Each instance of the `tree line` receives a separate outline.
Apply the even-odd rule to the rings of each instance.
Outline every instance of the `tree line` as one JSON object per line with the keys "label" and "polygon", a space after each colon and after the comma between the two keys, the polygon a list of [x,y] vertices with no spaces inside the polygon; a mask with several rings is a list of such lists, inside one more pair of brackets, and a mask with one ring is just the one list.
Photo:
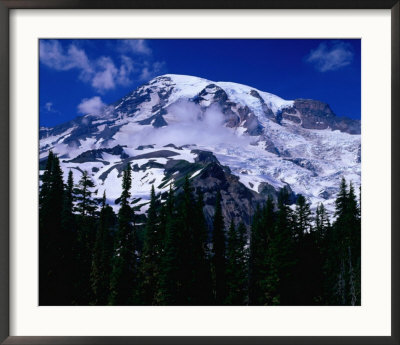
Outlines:
{"label": "tree line", "polygon": [[71,170],[65,184],[58,157],[50,151],[41,181],[39,197],[39,305],[361,305],[361,225],[360,202],[357,198],[353,186],[343,179],[336,200],[332,224],[323,203],[319,205],[314,215],[307,200],[299,194],[295,205],[290,207],[288,190],[282,187],[276,204],[271,197],[256,209],[250,229],[241,222],[236,225],[233,221],[226,230],[222,209],[221,191],[216,191],[214,216],[212,230],[208,229],[203,211],[204,204],[202,192],[195,191],[187,176],[179,193],[171,187],[163,201],[152,186],[146,219],[142,222],[133,209],[130,190],[132,186],[131,169],[129,163],[123,171],[122,190],[117,215],[107,203],[105,193],[99,201],[93,197],[94,184],[86,171],[75,185]]}

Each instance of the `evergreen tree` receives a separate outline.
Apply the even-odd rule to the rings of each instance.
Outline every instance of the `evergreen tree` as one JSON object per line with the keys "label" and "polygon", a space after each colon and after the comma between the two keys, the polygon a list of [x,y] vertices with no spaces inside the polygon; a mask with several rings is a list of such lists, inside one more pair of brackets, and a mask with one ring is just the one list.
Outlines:
{"label": "evergreen tree", "polygon": [[349,279],[347,297],[348,303],[352,305],[361,305],[361,240],[361,224],[360,211],[358,207],[356,195],[352,183],[350,183],[348,197],[347,233],[347,254],[348,280]]}
{"label": "evergreen tree", "polygon": [[263,248],[261,244],[261,210],[258,204],[253,217],[251,226],[250,245],[249,270],[249,305],[256,305],[262,303],[259,300],[262,293],[260,287],[260,281],[262,273],[260,271],[260,267],[262,260],[261,258],[263,254],[262,252]]}
{"label": "evergreen tree", "polygon": [[149,305],[155,304],[156,300],[156,290],[158,285],[160,261],[162,249],[162,239],[160,236],[160,227],[157,210],[155,189],[153,184],[151,190],[150,204],[147,217],[147,221],[145,230],[144,243],[141,261],[141,272],[142,284],[144,304]]}
{"label": "evergreen tree", "polygon": [[204,202],[202,193],[198,192],[196,201],[193,207],[193,227],[190,254],[193,258],[192,265],[193,265],[191,275],[191,305],[211,305],[213,301],[212,296],[212,289],[211,268],[208,256],[207,239],[207,227],[203,212]]}
{"label": "evergreen tree", "polygon": [[96,225],[95,213],[97,206],[96,201],[92,199],[93,189],[95,186],[87,171],[84,171],[74,191],[74,196],[76,201],[75,210],[78,214],[77,221],[77,248],[76,253],[77,265],[76,286],[77,294],[74,302],[79,305],[88,305],[93,298],[90,278],[90,274],[92,266],[92,261],[93,247],[95,239]]}
{"label": "evergreen tree", "polygon": [[321,301],[322,289],[322,261],[320,247],[322,228],[327,220],[324,208],[322,207],[320,213],[318,205],[317,214],[318,214],[317,221],[318,231],[313,228],[311,221],[311,214],[310,205],[302,195],[299,195],[296,202],[296,207],[294,213],[294,217],[295,221],[293,225],[294,229],[294,243],[293,252],[295,260],[295,265],[292,271],[292,288],[293,292],[290,300],[293,305],[313,305]]}
{"label": "evergreen tree", "polygon": [[122,190],[120,201],[120,208],[118,214],[118,228],[115,241],[113,261],[113,267],[111,275],[109,304],[114,305],[129,305],[137,303],[137,259],[135,251],[135,231],[133,223],[134,219],[134,213],[129,203],[131,184],[131,166],[128,164],[123,173]]}
{"label": "evergreen tree", "polygon": [[162,304],[185,305],[199,305],[212,304],[210,265],[206,252],[207,244],[207,230],[203,212],[203,198],[200,193],[196,201],[193,195],[193,191],[188,177],[186,177],[183,187],[183,191],[176,200],[171,188],[164,210],[160,213],[165,220],[165,237],[163,255],[161,260],[160,279],[160,287],[157,294],[157,300]]}
{"label": "evergreen tree", "polygon": [[[72,216],[73,218],[73,213],[74,191],[74,186],[73,175],[71,170],[69,170],[67,181],[67,183],[65,187],[65,196],[64,200],[63,217],[62,221],[66,223],[73,222],[71,218]],[[64,225],[64,227],[69,227],[66,225]]]}
{"label": "evergreen tree", "polygon": [[317,233],[317,238],[320,245],[321,243],[325,237],[327,232],[331,226],[330,223],[328,214],[322,202],[317,207],[316,211],[315,224],[315,230]]}
{"label": "evergreen tree", "polygon": [[241,222],[236,230],[235,226],[232,219],[228,233],[227,246],[227,266],[226,270],[227,288],[227,296],[225,302],[228,305],[242,305],[246,303],[247,288],[247,255],[245,246],[246,242],[245,237],[246,229],[244,224]]}
{"label": "evergreen tree", "polygon": [[312,256],[309,260],[313,263],[305,263],[312,269],[307,271],[313,274],[312,280],[313,282],[312,287],[314,291],[314,296],[313,300],[314,304],[319,305],[326,303],[327,294],[324,294],[324,280],[326,279],[324,276],[324,271],[326,268],[324,262],[327,262],[326,258],[330,257],[330,255],[337,255],[333,252],[337,249],[332,247],[332,243],[333,239],[332,234],[332,228],[330,223],[329,216],[322,202],[317,206],[315,218],[315,226],[312,230],[309,240],[314,245],[309,249],[305,249]]}
{"label": "evergreen tree", "polygon": [[361,261],[360,238],[361,232],[360,213],[356,198],[352,184],[348,188],[344,177],[341,182],[340,189],[336,201],[336,208],[335,213],[336,219],[331,229],[326,236],[325,247],[324,279],[326,303],[332,305],[359,305],[361,301],[361,293],[360,289],[361,283]]}
{"label": "evergreen tree", "polygon": [[261,228],[262,248],[259,248],[259,255],[258,253],[259,260],[258,264],[259,270],[259,291],[257,303],[263,305],[273,305],[277,303],[275,299],[278,280],[277,273],[278,273],[276,263],[277,258],[276,257],[278,253],[273,246],[274,245],[275,235],[274,230],[276,219],[276,215],[274,209],[273,199],[269,196],[262,213],[262,221]]}
{"label": "evergreen tree", "polygon": [[165,224],[166,231],[165,236],[163,256],[161,259],[160,276],[160,283],[157,295],[157,304],[164,305],[178,305],[180,301],[179,295],[181,288],[181,283],[179,279],[179,267],[181,263],[179,255],[181,241],[180,237],[179,226],[175,204],[175,197],[171,186],[169,192],[165,207],[166,225]]}
{"label": "evergreen tree", "polygon": [[39,295],[39,305],[61,305],[69,303],[69,297],[62,285],[64,281],[64,270],[67,264],[65,255],[64,257],[66,235],[62,225],[62,219],[64,203],[64,189],[63,176],[58,157],[50,151],[46,165],[46,169],[42,177],[42,183],[39,195]]}
{"label": "evergreen tree", "polygon": [[274,279],[277,286],[275,293],[271,295],[272,304],[290,305],[293,291],[291,289],[291,283],[295,261],[293,250],[292,223],[291,224],[292,212],[288,206],[289,200],[289,194],[287,188],[285,187],[280,190],[278,201],[278,210],[271,243],[271,270],[276,278]]}
{"label": "evergreen tree", "polygon": [[79,266],[77,260],[77,233],[75,217],[73,211],[74,194],[73,193],[74,184],[72,171],[70,170],[68,174],[67,183],[65,186],[64,195],[64,202],[61,221],[64,240],[63,241],[61,251],[64,259],[63,272],[63,281],[60,285],[60,289],[63,290],[63,294],[65,297],[65,304],[70,304],[74,302],[78,293],[76,290],[76,282],[77,278],[76,273]]}
{"label": "evergreen tree", "polygon": [[271,197],[269,196],[263,209],[257,209],[255,213],[251,230],[249,269],[249,305],[266,305],[275,304],[274,297],[276,293],[278,279],[275,265],[275,257],[276,253],[272,247],[272,242],[274,234],[275,215],[273,202]]}
{"label": "evergreen tree", "polygon": [[180,222],[180,236],[181,242],[179,254],[181,262],[179,266],[180,272],[181,289],[180,294],[181,300],[181,304],[185,305],[193,303],[192,298],[194,286],[194,281],[193,277],[196,272],[194,272],[195,259],[192,252],[194,229],[194,218],[195,214],[192,190],[188,176],[186,176],[183,188],[182,199],[179,205],[178,213]]}
{"label": "evergreen tree", "polygon": [[213,219],[213,268],[214,280],[215,302],[218,306],[219,305],[223,304],[226,298],[226,281],[225,272],[226,268],[225,247],[225,241],[224,222],[222,213],[221,202],[221,194],[218,190],[217,194],[216,199],[215,211]]}
{"label": "evergreen tree", "polygon": [[320,294],[320,275],[319,268],[320,254],[311,224],[311,214],[310,205],[307,201],[304,196],[300,194],[297,198],[295,209],[293,213],[293,237],[294,241],[293,248],[293,256],[295,259],[295,265],[293,268],[291,276],[292,286],[292,293],[290,297],[290,303],[294,305],[313,305],[316,298],[318,299]]}
{"label": "evergreen tree", "polygon": [[94,246],[92,264],[91,277],[91,285],[93,297],[92,305],[107,305],[110,292],[110,287],[111,263],[113,252],[113,233],[116,222],[116,217],[113,210],[106,202],[106,195],[104,191],[101,206],[100,216],[99,218]]}
{"label": "evergreen tree", "polygon": [[89,176],[87,171],[84,171],[80,180],[77,187],[74,191],[76,200],[77,201],[76,210],[80,215],[83,218],[87,216],[93,216],[97,208],[96,202],[91,198],[93,192],[91,191],[95,186],[93,182]]}
{"label": "evergreen tree", "polygon": [[306,233],[309,233],[311,229],[311,215],[310,204],[306,200],[304,196],[300,194],[297,199],[296,203],[295,216],[295,229],[294,236],[297,240],[301,240],[302,236]]}
{"label": "evergreen tree", "polygon": [[348,195],[347,188],[347,184],[345,178],[342,178],[338,195],[335,201],[335,216],[338,217],[343,216],[346,214],[347,208]]}

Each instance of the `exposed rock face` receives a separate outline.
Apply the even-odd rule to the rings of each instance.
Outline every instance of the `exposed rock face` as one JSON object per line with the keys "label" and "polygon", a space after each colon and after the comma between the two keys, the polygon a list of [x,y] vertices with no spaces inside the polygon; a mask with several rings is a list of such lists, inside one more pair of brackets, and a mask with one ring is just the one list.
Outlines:
{"label": "exposed rock face", "polygon": [[94,150],[86,151],[75,158],[65,162],[74,163],[95,162],[99,161],[103,161],[103,153],[107,153],[113,155],[119,156],[122,160],[123,159],[130,157],[123,151],[123,147],[119,145],[116,146],[112,148],[107,148]]}
{"label": "exposed rock face", "polygon": [[212,103],[216,103],[223,107],[227,106],[226,101],[227,103],[228,97],[228,96],[224,90],[218,86],[214,84],[209,84],[195,97],[194,102],[200,104],[209,102],[209,104]]}
{"label": "exposed rock face", "polygon": [[327,119],[335,117],[335,115],[329,106],[329,105],[323,102],[314,100],[304,99],[297,99],[294,103],[294,108],[298,110],[301,114],[303,118],[313,118],[318,119],[327,118]]}
{"label": "exposed rock face", "polygon": [[297,124],[301,124],[302,127],[308,129],[318,129],[318,130],[330,128],[333,130],[338,130],[352,134],[361,134],[360,121],[350,119],[345,117],[337,117],[331,109],[328,104],[320,101],[305,99],[298,99],[294,101],[293,106],[282,109],[281,114],[282,118]]}
{"label": "exposed rock face", "polygon": [[[185,173],[190,173],[190,171],[195,171],[201,167],[201,173],[191,179],[191,184],[195,191],[203,193],[204,199],[204,212],[208,226],[211,230],[213,219],[217,191],[221,191],[221,200],[222,210],[226,227],[227,230],[232,219],[236,224],[241,221],[247,226],[250,226],[252,218],[257,207],[263,205],[269,196],[276,202],[278,198],[278,191],[272,186],[266,183],[261,184],[259,188],[259,193],[252,191],[240,182],[239,178],[231,173],[229,167],[221,165],[217,158],[210,151],[192,150],[197,156],[193,165],[177,161],[169,161],[166,167],[167,174],[175,179],[175,185],[182,186],[185,175],[181,173],[176,174],[178,164],[182,165],[178,168],[181,169],[186,164]],[[289,192],[289,202],[293,204],[296,200],[296,196],[289,186],[286,186]],[[181,186],[178,190],[178,194],[182,191]]]}
{"label": "exposed rock face", "polygon": [[195,176],[192,183],[195,189],[201,191],[204,195],[204,202],[205,204],[204,211],[209,228],[211,229],[214,211],[217,190],[221,190],[221,202],[226,228],[228,228],[230,221],[233,220],[237,223],[243,221],[246,225],[250,225],[252,216],[257,204],[266,201],[256,193],[246,188],[243,184],[239,182],[239,178],[233,175],[218,163],[209,163],[202,171],[199,176]]}
{"label": "exposed rock face", "polygon": [[251,90],[250,93],[250,95],[258,99],[262,105],[262,109],[264,113],[265,116],[271,120],[274,121],[278,122],[276,117],[274,113],[267,105],[264,100],[256,90]]}

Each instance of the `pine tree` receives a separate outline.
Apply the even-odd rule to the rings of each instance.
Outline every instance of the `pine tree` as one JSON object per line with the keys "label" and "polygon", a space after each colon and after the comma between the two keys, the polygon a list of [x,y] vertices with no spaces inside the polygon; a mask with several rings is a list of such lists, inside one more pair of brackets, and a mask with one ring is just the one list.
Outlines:
{"label": "pine tree", "polygon": [[66,237],[61,222],[64,204],[64,189],[63,176],[58,157],[50,151],[46,165],[46,169],[42,177],[42,183],[39,195],[39,305],[57,305],[69,303],[68,296],[62,284],[64,281],[63,276],[65,267],[67,263],[64,254],[64,246]]}
{"label": "pine tree", "polygon": [[247,288],[246,290],[247,282],[247,255],[245,246],[246,242],[245,237],[246,229],[243,223],[240,223],[237,229],[235,227],[233,220],[232,220],[228,231],[227,248],[226,252],[227,256],[227,266],[226,270],[227,288],[227,296],[225,302],[228,305],[242,305],[246,303]]}
{"label": "pine tree", "polygon": [[95,186],[93,182],[89,176],[87,171],[84,171],[80,180],[77,187],[74,191],[76,200],[77,201],[76,210],[80,215],[83,218],[87,216],[93,216],[97,208],[96,202],[91,198],[93,192],[91,191]]}
{"label": "pine tree", "polygon": [[74,196],[76,201],[75,210],[78,214],[77,219],[77,249],[76,253],[78,268],[76,278],[76,287],[77,293],[75,303],[79,305],[88,305],[93,298],[90,277],[92,262],[93,247],[95,239],[96,225],[95,212],[97,208],[97,204],[95,200],[92,199],[92,190],[95,186],[87,171],[84,171],[77,185],[74,189]]}
{"label": "pine tree", "polygon": [[92,304],[97,305],[107,305],[110,292],[110,287],[111,263],[113,251],[113,234],[116,223],[116,217],[113,210],[106,202],[106,195],[104,191],[101,205],[101,209],[99,218],[93,252],[92,266],[90,275],[93,298]]}
{"label": "pine tree", "polygon": [[327,295],[323,293],[325,288],[324,286],[326,278],[324,275],[324,270],[326,270],[325,263],[330,255],[335,255],[330,247],[333,240],[332,233],[332,228],[330,222],[328,213],[322,202],[316,207],[315,222],[315,226],[313,227],[309,237],[308,242],[311,242],[312,248],[306,248],[305,251],[307,252],[310,263],[305,263],[307,272],[313,275],[311,279],[307,278],[307,279],[312,280],[311,288],[314,290],[313,295],[313,303],[316,305],[327,303]]}
{"label": "pine tree", "polygon": [[164,305],[178,305],[180,301],[179,295],[181,287],[181,284],[179,278],[179,267],[181,263],[179,255],[180,242],[181,240],[179,236],[179,224],[176,210],[174,193],[171,185],[165,207],[166,225],[163,256],[161,259],[160,276],[160,282],[156,297],[157,301],[157,304]]}
{"label": "pine tree", "polygon": [[314,228],[311,221],[312,217],[310,207],[310,205],[302,195],[299,195],[296,202],[296,207],[294,213],[293,236],[294,236],[293,256],[295,259],[295,264],[292,271],[292,295],[290,299],[292,305],[314,305],[320,303],[322,298],[322,270],[321,243],[327,222],[329,223],[323,205],[317,207],[316,228]]}
{"label": "pine tree", "polygon": [[188,176],[186,176],[183,188],[182,199],[179,205],[178,213],[180,222],[180,229],[181,233],[180,236],[181,242],[179,254],[181,263],[180,268],[180,279],[182,288],[180,294],[181,300],[181,304],[185,305],[189,305],[193,303],[192,298],[194,286],[194,281],[193,277],[196,272],[194,272],[195,259],[192,253],[194,229],[194,225],[193,223],[195,214],[192,188]]}
{"label": "pine tree", "polygon": [[76,282],[77,278],[76,273],[79,266],[77,260],[77,228],[75,218],[73,211],[74,194],[73,193],[74,184],[72,171],[70,170],[68,174],[67,183],[65,186],[64,195],[64,202],[61,223],[64,236],[61,252],[64,259],[63,275],[63,281],[60,288],[64,290],[63,294],[65,297],[65,304],[70,304],[74,302],[78,293],[76,290]]}
{"label": "pine tree", "polygon": [[271,270],[276,278],[276,280],[278,287],[275,293],[271,295],[272,299],[272,304],[290,305],[292,295],[291,286],[291,282],[295,260],[293,253],[293,248],[292,225],[291,221],[292,217],[292,212],[288,206],[289,200],[289,196],[287,188],[285,187],[280,190],[278,201],[278,210],[271,243]]}
{"label": "pine tree", "polygon": [[[70,170],[68,174],[67,183],[65,186],[64,195],[64,202],[62,216],[62,226],[64,230],[71,233],[75,231],[75,219],[73,210],[74,210],[73,203],[74,205],[74,184],[72,171]],[[72,234],[75,235],[77,234]]]}
{"label": "pine tree", "polygon": [[207,236],[207,230],[203,212],[203,199],[200,193],[196,201],[194,197],[192,188],[188,177],[186,177],[181,193],[175,198],[171,187],[164,211],[160,213],[162,214],[165,220],[165,237],[163,255],[161,260],[160,279],[160,288],[158,289],[157,298],[160,304],[185,305],[203,305],[212,303],[210,265],[206,252]]}
{"label": "pine tree", "polygon": [[296,203],[295,216],[295,231],[294,236],[297,240],[301,240],[302,236],[306,233],[309,233],[311,228],[311,215],[310,204],[306,200],[304,196],[300,194],[297,199]]}
{"label": "pine tree", "polygon": [[314,295],[318,295],[319,290],[317,289],[319,280],[318,270],[319,252],[316,241],[314,241],[314,235],[312,230],[310,205],[302,194],[297,196],[295,210],[293,213],[292,235],[294,240],[293,247],[293,257],[295,261],[291,276],[291,290],[290,303],[294,305],[312,305],[314,300]]}
{"label": "pine tree", "polygon": [[237,280],[235,275],[237,271],[236,272],[237,264],[237,254],[238,240],[235,225],[232,219],[230,225],[228,232],[226,252],[227,261],[226,266],[227,292],[226,304],[232,304],[237,303],[235,300],[237,292],[236,286]]}
{"label": "pine tree", "polygon": [[261,226],[262,228],[261,235],[262,241],[261,240],[262,248],[259,248],[259,255],[258,253],[259,261],[259,287],[258,304],[265,305],[271,305],[275,304],[274,296],[276,295],[277,283],[277,276],[276,257],[277,253],[273,246],[275,238],[274,235],[274,228],[276,220],[276,215],[274,209],[273,199],[269,196],[262,213],[262,222]]}
{"label": "pine tree", "polygon": [[345,178],[342,178],[338,195],[335,202],[335,216],[338,217],[343,216],[346,214],[347,208],[348,195],[347,188],[347,184]]}
{"label": "pine tree", "polygon": [[319,243],[321,243],[325,237],[327,232],[331,226],[330,223],[328,214],[322,202],[317,207],[316,211],[315,224],[315,230],[317,233],[317,238]]}
{"label": "pine tree", "polygon": [[49,206],[45,203],[47,203],[50,196],[51,184],[52,178],[52,174],[54,158],[55,157],[52,151],[49,151],[48,157],[46,163],[45,171],[43,173],[41,177],[41,183],[39,195],[39,209],[42,213],[39,215],[44,215],[47,211],[47,207]]}
{"label": "pine tree", "polygon": [[218,306],[219,305],[223,304],[226,298],[226,281],[225,272],[226,268],[225,247],[225,241],[224,222],[222,213],[221,202],[221,194],[218,190],[216,198],[215,211],[213,219],[213,268],[214,280],[215,302]]}
{"label": "pine tree", "polygon": [[204,202],[202,193],[198,192],[196,201],[193,207],[193,225],[192,223],[193,230],[192,232],[191,255],[193,259],[193,265],[191,275],[191,305],[212,305],[212,289],[211,268],[208,256],[207,241],[207,227],[203,212]]}
{"label": "pine tree", "polygon": [[277,303],[275,299],[279,279],[277,275],[276,257],[277,253],[276,248],[272,247],[274,236],[274,229],[276,216],[274,210],[274,205],[271,197],[269,196],[263,209],[258,209],[255,213],[251,230],[250,252],[249,265],[249,305],[271,305]]}
{"label": "pine tree", "polygon": [[162,239],[160,236],[160,224],[159,224],[154,186],[153,184],[151,190],[150,204],[147,217],[147,221],[145,230],[143,250],[141,260],[141,274],[144,304],[148,305],[152,305],[156,303],[156,292],[158,284],[159,276],[160,259],[162,250]]}
{"label": "pine tree", "polygon": [[361,232],[360,213],[356,198],[352,184],[348,188],[344,177],[341,182],[340,189],[335,203],[336,207],[335,213],[336,219],[326,237],[325,246],[326,259],[324,265],[325,297],[328,304],[341,305],[359,305],[361,298],[360,284],[361,278],[361,261],[360,238]]}
{"label": "pine tree", "polygon": [[262,273],[260,271],[260,266],[262,261],[263,253],[263,249],[261,237],[261,218],[261,210],[258,204],[253,217],[251,226],[250,245],[249,270],[249,305],[256,305],[261,303],[259,300],[262,293],[260,287],[260,281]]}
{"label": "pine tree", "polygon": [[238,276],[238,299],[244,304],[248,303],[248,279],[249,253],[247,241],[247,229],[243,222],[240,222],[237,229],[238,237]]}
{"label": "pine tree", "polygon": [[358,207],[356,195],[352,183],[350,183],[348,197],[347,235],[347,255],[348,277],[349,282],[348,285],[348,292],[347,299],[351,305],[360,305],[361,301],[361,226],[360,211]]}
{"label": "pine tree", "polygon": [[133,223],[134,219],[134,213],[129,203],[131,184],[131,166],[128,164],[123,173],[122,190],[120,201],[120,208],[118,214],[118,228],[115,241],[113,261],[113,267],[111,276],[109,304],[114,305],[128,305],[137,303],[137,259],[135,251],[135,231]]}
{"label": "pine tree", "polygon": [[69,216],[66,215],[69,215],[73,214],[73,210],[74,194],[73,196],[74,190],[73,192],[74,186],[73,175],[71,170],[69,170],[67,181],[65,188],[64,213],[67,214],[63,216],[63,220]]}

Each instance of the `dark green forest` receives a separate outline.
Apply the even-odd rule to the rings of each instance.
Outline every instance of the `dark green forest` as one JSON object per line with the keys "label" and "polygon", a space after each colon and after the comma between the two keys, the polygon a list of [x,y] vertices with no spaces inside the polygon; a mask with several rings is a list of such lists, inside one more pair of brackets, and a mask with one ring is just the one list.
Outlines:
{"label": "dark green forest", "polygon": [[313,214],[307,201],[301,194],[297,196],[295,207],[289,207],[289,194],[286,188],[280,190],[277,203],[270,196],[265,204],[258,206],[249,229],[242,223],[232,223],[226,229],[221,206],[221,191],[216,191],[214,216],[211,232],[208,227],[203,212],[203,196],[191,186],[187,177],[179,191],[172,189],[165,196],[157,195],[152,187],[147,217],[135,214],[131,194],[131,168],[128,164],[123,171],[122,188],[118,214],[107,204],[105,195],[99,200],[92,195],[95,185],[85,171],[79,181],[74,181],[70,171],[65,185],[58,157],[50,151],[43,176],[39,196],[39,305],[361,305],[361,223],[360,204],[352,185],[343,179],[337,196],[335,214],[329,215],[321,203]]}

